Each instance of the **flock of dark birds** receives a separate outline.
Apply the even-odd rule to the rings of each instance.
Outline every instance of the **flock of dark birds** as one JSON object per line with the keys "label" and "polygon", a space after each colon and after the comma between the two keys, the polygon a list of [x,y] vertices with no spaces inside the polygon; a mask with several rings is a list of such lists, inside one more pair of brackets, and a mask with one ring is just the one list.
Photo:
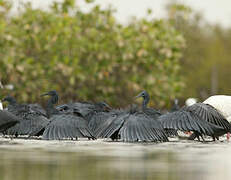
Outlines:
{"label": "flock of dark birds", "polygon": [[93,103],[85,102],[77,102],[60,105],[57,106],[59,97],[57,92],[54,90],[42,95],[49,97],[45,111],[39,104],[18,104],[14,98],[10,96],[5,97],[2,101],[8,102],[8,106],[5,110],[0,110],[0,131],[3,135],[17,138],[19,136],[27,136],[27,138],[41,137],[45,140],[76,140],[79,138],[87,138],[93,140],[100,138],[108,138],[114,141],[135,142],[168,142],[170,137],[178,136],[178,131],[188,132],[192,133],[188,139],[192,140],[196,139],[205,141],[203,136],[211,136],[214,140],[219,140],[219,136],[231,132],[231,125],[221,113],[209,104],[201,103],[197,103],[193,105],[180,108],[176,102],[170,112],[164,113],[158,110],[147,107],[150,99],[148,92],[143,90],[136,98],[143,98],[142,108],[134,105],[126,109],[114,109],[104,102]]}

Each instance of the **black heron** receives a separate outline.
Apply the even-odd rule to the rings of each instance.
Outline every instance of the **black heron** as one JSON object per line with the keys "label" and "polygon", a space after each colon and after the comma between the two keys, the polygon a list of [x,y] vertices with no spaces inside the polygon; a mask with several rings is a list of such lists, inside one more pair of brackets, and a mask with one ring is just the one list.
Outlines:
{"label": "black heron", "polygon": [[90,138],[94,139],[94,137],[88,127],[87,122],[82,116],[79,112],[75,111],[69,112],[71,111],[65,112],[59,111],[59,110],[55,108],[55,105],[58,101],[58,94],[54,89],[53,91],[49,91],[49,92],[42,95],[43,96],[50,96],[50,98],[48,101],[46,108],[47,114],[49,117],[50,122],[44,127],[37,130],[30,134],[33,135],[37,133],[42,132],[42,138],[48,140],[56,140],[80,138]]}
{"label": "black heron", "polygon": [[4,134],[17,136],[20,135],[28,135],[36,129],[45,126],[43,125],[48,123],[48,120],[44,112],[42,112],[43,110],[40,105],[26,104],[18,104],[14,98],[10,96],[8,96],[3,99],[3,102],[6,101],[9,103],[7,110],[16,116],[19,117],[19,123],[12,127],[7,130]]}

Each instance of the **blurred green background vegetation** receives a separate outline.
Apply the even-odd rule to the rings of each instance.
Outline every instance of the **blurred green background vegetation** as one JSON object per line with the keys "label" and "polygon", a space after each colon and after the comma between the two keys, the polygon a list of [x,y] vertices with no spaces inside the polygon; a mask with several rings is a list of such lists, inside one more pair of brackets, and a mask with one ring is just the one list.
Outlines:
{"label": "blurred green background vegetation", "polygon": [[[212,94],[218,93],[229,94],[229,85],[228,81],[230,64],[229,55],[231,30],[206,24],[201,16],[184,5],[171,4],[167,5],[168,18],[158,20],[149,18],[143,19],[134,19],[126,25],[117,22],[114,15],[115,10],[110,8],[104,9],[96,5],[88,12],[83,12],[75,0],[65,0],[61,3],[53,3],[49,10],[33,9],[30,4],[25,4],[16,15],[11,15],[11,4],[6,0],[0,2],[0,59],[1,63],[0,70],[1,74],[0,79],[3,85],[14,84],[14,90],[1,89],[0,97],[10,94],[14,96],[21,102],[41,102],[40,94],[51,89],[56,89],[61,97],[60,102],[83,100],[100,101],[104,100],[114,106],[125,106],[133,102],[133,97],[144,89],[150,93],[153,106],[161,108],[169,106],[174,98],[184,99],[190,97],[205,98]],[[152,12],[147,9],[147,18]]]}

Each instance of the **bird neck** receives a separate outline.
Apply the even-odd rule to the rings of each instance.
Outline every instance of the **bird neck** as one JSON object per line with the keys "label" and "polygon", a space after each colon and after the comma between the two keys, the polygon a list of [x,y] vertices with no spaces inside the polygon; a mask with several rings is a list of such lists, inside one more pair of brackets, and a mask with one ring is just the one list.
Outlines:
{"label": "bird neck", "polygon": [[12,100],[8,101],[9,105],[13,106],[16,105],[17,105],[17,103],[15,99],[10,99]]}
{"label": "bird neck", "polygon": [[95,110],[100,112],[101,111],[109,111],[110,107],[108,106],[106,106],[100,102],[96,103],[95,104]]}
{"label": "bird neck", "polygon": [[57,96],[52,96],[48,101],[46,108],[46,113],[49,119],[52,115],[57,114],[60,112],[53,106],[58,102],[58,96],[56,95]]}
{"label": "bird neck", "polygon": [[150,98],[148,94],[147,97],[146,95],[143,99],[143,101],[142,105],[143,109],[147,108],[147,103],[148,105]]}

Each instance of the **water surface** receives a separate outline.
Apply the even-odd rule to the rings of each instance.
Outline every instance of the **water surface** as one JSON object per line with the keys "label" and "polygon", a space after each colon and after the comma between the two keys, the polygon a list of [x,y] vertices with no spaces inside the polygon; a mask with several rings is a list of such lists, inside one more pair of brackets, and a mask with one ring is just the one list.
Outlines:
{"label": "water surface", "polygon": [[101,140],[93,141],[47,141],[37,140],[15,139],[11,140],[6,138],[0,138],[0,180],[67,180],[71,179],[98,180],[125,180],[129,179],[138,180],[142,179],[149,180],[153,179],[157,180],[168,179],[174,180],[185,179],[193,180],[198,179],[208,180],[230,178],[231,174],[230,168],[231,166],[231,143],[227,141],[202,143],[196,141],[192,141],[172,139],[171,142],[158,144],[154,143],[146,144],[139,143],[135,144],[131,143],[111,142]]}

